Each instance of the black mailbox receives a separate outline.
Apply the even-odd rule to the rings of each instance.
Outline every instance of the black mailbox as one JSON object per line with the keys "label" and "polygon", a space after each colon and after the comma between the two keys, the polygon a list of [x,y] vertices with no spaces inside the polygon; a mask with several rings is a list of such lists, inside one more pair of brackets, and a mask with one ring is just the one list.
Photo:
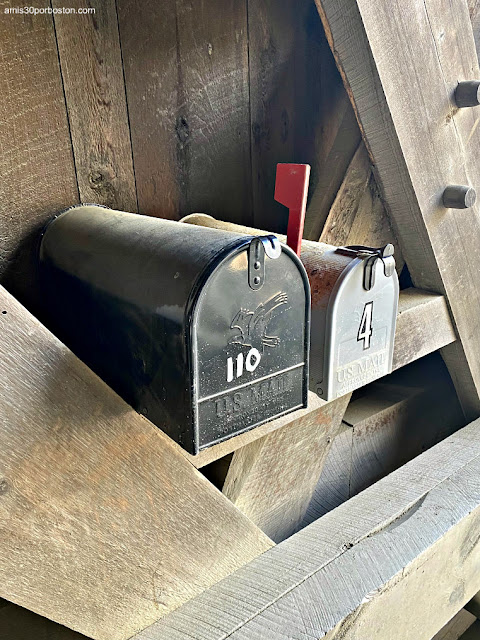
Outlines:
{"label": "black mailbox", "polygon": [[252,237],[84,204],[67,210],[49,222],[40,244],[40,262],[45,301],[53,329],[66,344],[128,402],[192,454],[200,450],[307,404],[310,295],[307,273],[295,253],[272,236]]}

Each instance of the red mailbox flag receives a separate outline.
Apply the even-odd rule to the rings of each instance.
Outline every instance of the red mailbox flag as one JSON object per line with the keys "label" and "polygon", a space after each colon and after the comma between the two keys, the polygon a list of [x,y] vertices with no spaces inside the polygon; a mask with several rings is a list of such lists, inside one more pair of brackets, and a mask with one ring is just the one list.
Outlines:
{"label": "red mailbox flag", "polygon": [[277,163],[275,191],[274,199],[289,208],[289,214],[287,236],[287,244],[298,256],[300,255],[304,224],[308,189],[310,173],[310,165],[305,164]]}

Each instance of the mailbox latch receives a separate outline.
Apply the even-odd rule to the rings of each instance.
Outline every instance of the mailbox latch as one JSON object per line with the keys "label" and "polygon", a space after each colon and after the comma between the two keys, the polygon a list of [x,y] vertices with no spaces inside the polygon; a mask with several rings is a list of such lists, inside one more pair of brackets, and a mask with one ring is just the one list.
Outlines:
{"label": "mailbox latch", "polygon": [[337,253],[354,257],[364,260],[364,267],[363,288],[368,291],[374,287],[375,281],[375,264],[378,259],[382,260],[385,276],[389,277],[393,275],[395,268],[395,261],[393,256],[394,252],[394,246],[390,243],[380,248],[375,248],[356,245],[338,248]]}
{"label": "mailbox latch", "polygon": [[265,255],[271,259],[276,259],[280,257],[282,251],[280,242],[276,236],[272,235],[254,237],[249,245],[248,256],[248,278],[249,286],[254,290],[259,290],[263,285],[265,277]]}

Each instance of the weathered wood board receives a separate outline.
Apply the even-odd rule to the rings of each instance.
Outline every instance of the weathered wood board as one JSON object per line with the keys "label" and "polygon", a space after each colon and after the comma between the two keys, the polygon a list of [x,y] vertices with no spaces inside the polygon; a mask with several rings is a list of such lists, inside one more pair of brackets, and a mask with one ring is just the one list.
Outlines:
{"label": "weathered wood board", "polygon": [[318,398],[311,400],[312,411],[302,419],[293,421],[287,426],[236,451],[229,465],[222,491],[232,502],[275,542],[279,542],[296,532],[304,516],[321,473],[326,456],[339,428],[351,394],[326,404]]}
{"label": "weathered wood board", "polygon": [[[79,201],[54,31],[52,15],[20,15],[4,14],[5,10],[18,5],[12,0],[1,0],[0,5],[0,120],[2,124],[0,131],[0,269],[0,280],[27,304],[38,307],[38,288],[35,265],[35,248],[38,235],[45,222],[57,211]],[[28,4],[34,8],[44,7],[43,0],[34,0]]]}
{"label": "weathered wood board", "polygon": [[[304,238],[316,241],[320,239],[325,224],[350,163],[361,140],[361,135],[353,110],[334,63],[332,56],[324,54],[324,64],[318,69],[310,68],[310,76],[306,81],[308,87],[312,81],[312,77],[319,76],[324,85],[329,87],[328,95],[320,91],[319,98],[322,105],[321,128],[317,135],[317,151],[313,160],[312,174],[313,178],[305,221]],[[310,117],[305,115],[306,122],[311,123]],[[314,16],[310,19],[314,25]]]}
{"label": "weathered wood board", "polygon": [[[73,15],[58,13],[54,15],[56,37],[75,161],[76,172],[81,201],[100,204],[116,209],[135,212],[137,208],[136,195],[120,45],[118,33],[117,14],[114,0],[91,0],[89,7],[94,8],[94,13]],[[85,7],[84,0],[72,0],[69,7],[77,9]],[[60,9],[66,5],[59,0],[52,0],[53,9]]]}
{"label": "weathered wood board", "polygon": [[295,113],[296,102],[294,89],[295,73],[295,49],[300,17],[305,5],[304,0],[297,3],[279,3],[274,0],[247,0],[249,21],[249,58],[251,137],[252,202],[254,215],[253,226],[263,226],[278,231],[286,232],[288,211],[273,199],[277,162],[292,162],[294,157]]}
{"label": "weathered wood board", "polygon": [[445,352],[452,377],[467,416],[476,417],[480,414],[480,332],[476,329],[480,314],[480,283],[476,266],[480,257],[480,221],[478,205],[464,210],[445,209],[442,203],[443,190],[450,184],[476,185],[480,171],[478,152],[480,132],[477,125],[480,109],[456,109],[452,95],[459,80],[479,79],[480,74],[467,4],[463,1],[451,3],[446,0],[405,0],[400,3],[378,3],[373,0],[316,0],[326,33],[349,92],[387,204],[415,286],[446,294],[460,340]]}
{"label": "weathered wood board", "polygon": [[4,290],[0,289],[0,318],[2,337],[0,344],[0,377],[4,391],[0,396],[0,563],[1,569],[0,596],[98,640],[124,640],[270,547],[272,542],[201,475],[173,446],[163,433],[127,405]]}
{"label": "weathered wood board", "polygon": [[480,586],[478,532],[480,524],[480,422],[476,421],[434,447],[252,562],[136,636],[135,640],[194,640],[255,640],[320,638],[386,640],[401,638],[428,640],[454,616]]}
{"label": "weathered wood board", "polygon": [[247,222],[251,213],[251,194],[247,10],[245,0],[215,0],[211,2],[192,3],[186,0],[165,2],[120,0],[117,3],[139,207],[140,212],[175,219],[196,210],[208,210],[215,214],[226,214],[234,221]]}
{"label": "weathered wood board", "polygon": [[337,246],[361,245],[375,247],[382,247],[391,242],[395,247],[395,260],[397,273],[401,274],[404,264],[402,253],[383,203],[381,200],[373,174],[371,163],[363,141],[359,145],[351,161],[335,198],[320,236],[320,241]]}
{"label": "weathered wood board", "polygon": [[343,427],[332,444],[304,519],[302,526],[309,524],[348,499],[451,434],[464,425],[463,413],[454,392],[452,383],[440,357],[416,363],[369,385],[355,394],[346,411],[343,420]]}
{"label": "weathered wood board", "polygon": [[393,369],[395,370],[447,345],[453,344],[456,340],[456,335],[444,297],[412,288],[401,290],[399,298],[396,332],[393,361]]}
{"label": "weathered wood board", "polygon": [[351,403],[349,410],[344,417],[345,422],[353,429],[350,484],[350,496],[353,496],[454,432],[464,425],[464,418],[454,393],[450,380],[437,379],[433,385],[427,378],[424,388],[395,386],[393,379],[391,384],[380,383],[373,384],[369,394]]}
{"label": "weathered wood board", "polygon": [[352,461],[353,429],[343,421],[342,424],[327,453],[323,468],[302,522],[302,527],[311,523],[345,502],[351,497],[350,492],[351,468]]}

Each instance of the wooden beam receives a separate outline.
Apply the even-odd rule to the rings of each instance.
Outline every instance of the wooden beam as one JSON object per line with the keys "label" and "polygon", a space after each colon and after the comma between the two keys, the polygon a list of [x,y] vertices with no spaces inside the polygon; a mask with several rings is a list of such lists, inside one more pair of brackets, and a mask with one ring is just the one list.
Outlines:
{"label": "wooden beam", "polygon": [[[309,0],[296,0],[295,7],[299,28],[294,42],[293,81],[288,83],[294,95],[295,105],[295,120],[292,132],[295,138],[294,155],[289,161],[311,164],[310,185],[304,237],[316,241],[321,234],[310,236],[309,231],[312,222],[321,229],[361,136],[355,117],[316,10],[315,4]],[[256,14],[250,14],[254,20]]]}
{"label": "wooden beam", "polygon": [[321,410],[313,411],[302,419],[293,421],[287,426],[236,451],[229,466],[222,491],[239,509],[275,542],[279,542],[296,532],[303,519],[322,470],[325,458],[339,428],[351,394],[348,394],[323,406]]}
{"label": "wooden beam", "polygon": [[[464,425],[464,418],[451,381],[433,376],[434,381],[426,381],[423,388],[395,385],[394,378],[391,383],[374,383],[368,393],[352,402],[343,420],[352,427],[353,432],[350,471],[350,496],[355,495],[375,482],[451,434]],[[429,377],[428,368],[423,368],[425,377]]]}
{"label": "wooden beam", "polygon": [[124,640],[272,546],[271,541],[203,477],[172,445],[170,439],[126,404],[4,290],[0,288],[0,320],[2,331],[0,346],[0,378],[5,392],[0,397],[0,563],[1,569],[0,596],[98,640]]}
{"label": "wooden beam", "polygon": [[[137,207],[131,148],[115,0],[92,0],[89,6],[94,9],[94,13],[73,16],[60,13],[54,15],[57,42],[75,160],[76,171],[81,201],[97,203],[116,209],[135,212]],[[69,6],[78,9],[85,6],[83,0],[73,0]],[[60,0],[53,0],[53,8],[58,9],[64,6]]]}
{"label": "wooden beam", "polygon": [[351,497],[350,492],[353,434],[353,429],[343,421],[327,453],[322,470],[301,524],[302,528],[311,523],[345,502]]}
{"label": "wooden beam", "polygon": [[335,198],[320,236],[320,241],[337,246],[362,245],[366,246],[381,247],[391,242],[395,247],[395,260],[397,272],[401,272],[404,265],[402,253],[383,203],[380,197],[373,174],[371,163],[363,141],[359,145],[349,165],[342,183]]}
{"label": "wooden beam", "polygon": [[[327,67],[324,87],[328,87],[328,94],[323,87],[322,95],[323,101],[322,126],[321,133],[316,135],[319,139],[318,148],[312,169],[313,179],[310,197],[305,219],[304,238],[313,241],[318,241],[347,170],[361,139],[361,135],[349,100],[330,54],[326,57]],[[315,74],[319,72],[312,69],[310,73]],[[310,124],[310,116],[306,115],[306,119]],[[309,86],[311,78],[305,80]],[[325,75],[325,70],[321,68],[320,72]]]}
{"label": "wooden beam", "polygon": [[[0,132],[0,208],[0,277],[2,282],[29,306],[39,306],[35,248],[41,228],[52,215],[62,209],[79,201],[54,31],[52,15],[6,14],[5,10],[16,6],[13,0],[1,0],[0,5],[1,20],[0,25],[0,118],[2,125]],[[33,0],[29,6],[40,8],[46,6],[42,0]]]}
{"label": "wooden beam", "polygon": [[480,334],[476,325],[480,312],[480,281],[476,270],[480,256],[480,218],[478,205],[462,211],[443,208],[442,193],[449,184],[478,185],[480,132],[477,126],[480,108],[456,109],[453,96],[458,81],[479,79],[480,73],[466,1],[451,3],[447,0],[403,1],[399,3],[378,3],[371,0],[316,0],[326,32],[352,101],[403,251],[415,286],[446,294],[460,340],[446,351],[448,364],[467,417],[480,415]]}
{"label": "wooden beam", "polygon": [[302,638],[364,638],[383,640],[390,637],[428,640],[454,616],[480,586],[478,531],[480,520],[480,421],[476,421],[434,447],[252,562],[136,636],[134,640],[219,640],[227,637],[233,640],[296,640]]}
{"label": "wooden beam", "polygon": [[477,0],[468,0],[468,3],[470,15],[477,54],[478,57],[480,57],[480,4]]}
{"label": "wooden beam", "polygon": [[412,365],[369,385],[354,396],[345,413],[342,428],[332,444],[304,519],[302,526],[309,524],[348,499],[451,434],[465,423],[449,374],[439,356]]}
{"label": "wooden beam", "polygon": [[456,342],[456,336],[445,299],[445,297],[412,288],[400,292],[393,360],[393,369],[395,370],[448,345]]}

